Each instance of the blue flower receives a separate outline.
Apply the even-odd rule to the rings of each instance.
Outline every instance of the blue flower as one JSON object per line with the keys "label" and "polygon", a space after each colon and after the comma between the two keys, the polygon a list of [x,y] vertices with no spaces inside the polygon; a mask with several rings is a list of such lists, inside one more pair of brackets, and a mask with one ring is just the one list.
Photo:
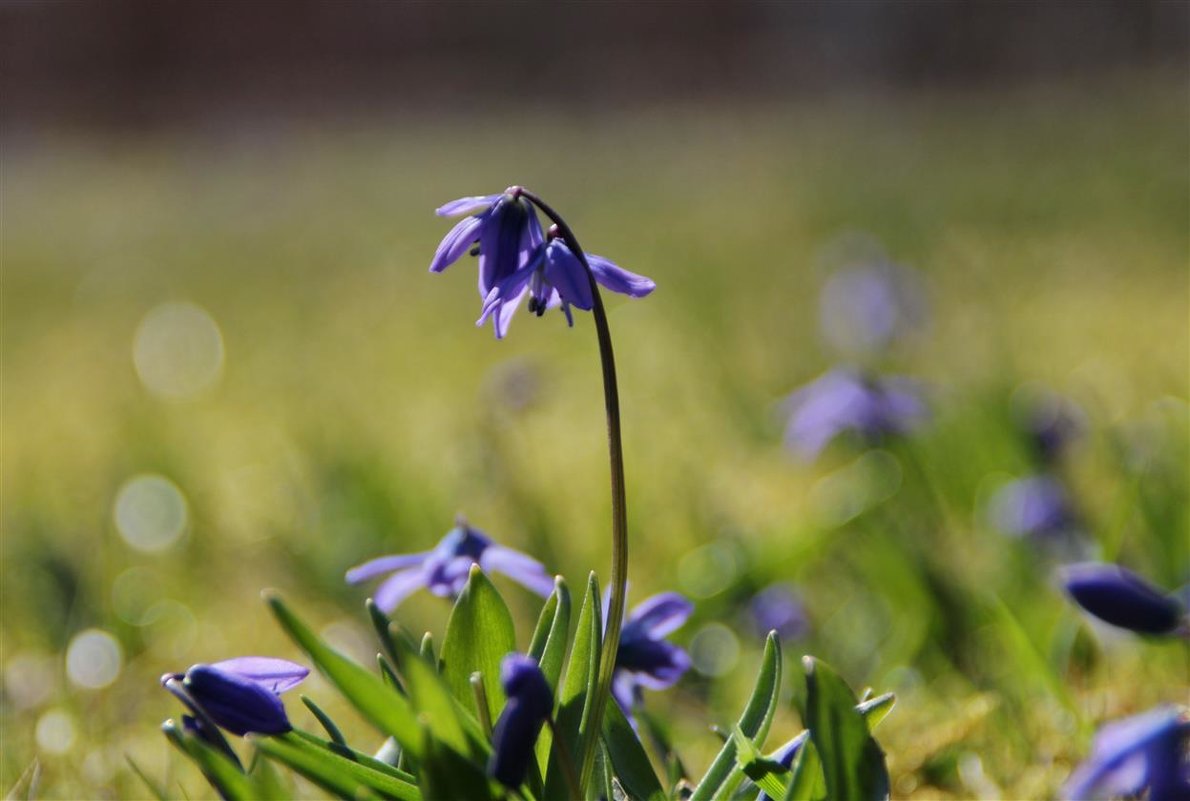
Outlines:
{"label": "blue flower", "polygon": [[926,316],[925,297],[916,273],[887,261],[870,265],[846,268],[835,272],[824,287],[820,301],[820,319],[823,335],[830,344],[848,356],[865,356],[878,354],[922,324]]}
{"label": "blue flower", "polygon": [[387,573],[392,573],[379,587],[374,597],[375,603],[386,612],[395,608],[414,591],[423,588],[440,597],[455,597],[465,587],[472,564],[477,564],[486,572],[503,573],[532,591],[546,597],[554,590],[554,579],[539,562],[518,551],[496,544],[482,532],[471,527],[461,517],[433,550],[419,553],[380,557],[348,570],[346,576],[348,583],[356,584]]}
{"label": "blue flower", "polygon": [[993,524],[1001,531],[1014,536],[1043,537],[1061,536],[1075,532],[1079,527],[1077,518],[1064,487],[1058,479],[1048,475],[1037,475],[1012,481],[998,488],[989,501],[989,515]]}
{"label": "blue flower", "polygon": [[1170,634],[1185,626],[1187,611],[1179,599],[1156,588],[1134,573],[1118,565],[1101,563],[1081,563],[1064,568],[1062,580],[1067,591],[1084,610],[1109,624],[1143,634],[1159,635]]}
{"label": "blue flower", "polygon": [[906,378],[868,375],[846,368],[837,368],[791,394],[785,402],[789,417],[785,438],[787,445],[805,459],[813,459],[837,436],[845,432],[851,432],[866,441],[876,441],[885,436],[910,432],[928,416],[918,383]]}
{"label": "blue flower", "polygon": [[[504,314],[509,303],[515,307],[526,293],[529,297],[528,310],[540,317],[549,309],[560,306],[570,325],[574,325],[570,306],[586,311],[591,310],[594,302],[592,290],[586,269],[559,235],[557,227],[553,226],[549,231],[546,244],[522,267],[498,284],[486,297],[477,325],[482,323],[495,314],[497,336],[502,338],[511,312]],[[655,283],[650,279],[630,272],[599,256],[588,255],[587,260],[596,281],[609,290],[636,298],[643,297],[655,290]]]}
{"label": "blue flower", "polygon": [[[787,769],[791,769],[795,758],[811,733],[807,730],[797,735],[778,749],[770,758],[777,762]],[[762,790],[757,797],[756,801],[774,801]]]}
{"label": "blue flower", "polygon": [[[478,255],[478,285],[480,297],[486,299],[490,292],[532,259],[539,255],[542,236],[540,224],[531,204],[522,197],[522,187],[512,186],[502,194],[461,198],[441,206],[436,213],[440,216],[472,215],[455,225],[441,242],[430,265],[430,272],[441,272],[469,251]],[[493,325],[498,337],[502,335],[520,300],[520,296],[508,299],[493,319]]]}
{"label": "blue flower", "polygon": [[791,640],[805,636],[809,628],[805,607],[797,593],[789,584],[777,583],[769,586],[754,595],[749,604],[749,612],[756,632],[762,637],[775,630],[782,640]]}
{"label": "blue flower", "polygon": [[[626,716],[630,717],[633,706],[641,700],[642,688],[664,689],[673,685],[690,668],[690,658],[684,650],[664,640],[665,636],[682,626],[693,611],[692,603],[673,591],[652,596],[641,603],[630,612],[622,628],[612,686],[613,694]],[[605,597],[605,609],[609,600]]]}
{"label": "blue flower", "polygon": [[1183,801],[1190,797],[1190,767],[1185,758],[1186,746],[1190,744],[1190,723],[1184,713],[1170,706],[1163,706],[1145,713],[1106,725],[1096,735],[1090,756],[1071,776],[1063,788],[1062,797],[1071,801],[1140,796],[1147,788],[1149,801]]}
{"label": "blue flower", "polygon": [[492,739],[493,751],[488,768],[489,774],[506,786],[516,788],[524,782],[530,760],[535,759],[535,744],[542,727],[552,712],[553,702],[551,689],[537,662],[528,656],[514,653],[505,657],[501,665],[501,682],[508,700],[494,727]]}
{"label": "blue flower", "polygon": [[[289,731],[291,727],[279,695],[300,683],[310,673],[306,667],[285,660],[261,657],[243,657],[214,663],[193,665],[183,674],[165,674],[161,683],[200,716],[204,715],[220,727],[240,737],[248,732],[279,734]],[[183,726],[209,741],[216,735],[205,728],[200,719],[187,721],[184,716]]]}

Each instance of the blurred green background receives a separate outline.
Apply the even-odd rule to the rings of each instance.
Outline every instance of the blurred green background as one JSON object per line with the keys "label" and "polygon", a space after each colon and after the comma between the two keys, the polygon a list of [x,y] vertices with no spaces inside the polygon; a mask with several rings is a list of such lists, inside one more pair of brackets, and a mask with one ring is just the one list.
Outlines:
{"label": "blurred green background", "polygon": [[[472,325],[480,309],[468,261],[434,277],[425,268],[448,224],[431,211],[451,198],[526,184],[563,212],[586,247],[658,282],[648,300],[609,299],[623,397],[631,536],[631,601],[674,588],[696,601],[696,616],[673,639],[702,643],[698,666],[671,692],[646,696],[649,709],[675,715],[675,738],[691,768],[701,769],[718,744],[706,726],[730,720],[746,695],[763,638],[749,630],[742,608],[754,591],[775,580],[795,582],[808,607],[813,633],[789,646],[789,695],[800,693],[795,657],[810,652],[834,664],[853,685],[898,692],[899,705],[877,733],[890,757],[895,797],[1049,797],[1084,753],[1097,722],[1185,698],[1190,666],[1185,647],[1092,629],[1055,588],[1048,560],[990,527],[982,510],[994,487],[1030,471],[1026,446],[1012,424],[1013,393],[1044,385],[1077,401],[1091,424],[1062,468],[1101,552],[1171,589],[1188,581],[1190,336],[1188,128],[1184,73],[1130,72],[1089,83],[1055,82],[969,92],[935,88],[865,97],[719,100],[593,111],[528,104],[463,112],[252,126],[235,131],[41,131],[8,137],[3,148],[3,721],[0,784],[6,792],[36,761],[42,797],[142,797],[124,755],[196,798],[207,792],[197,773],[170,755],[157,725],[180,710],[155,684],[160,673],[246,653],[296,657],[258,597],[274,586],[342,648],[366,662],[375,654],[361,604],[369,589],[344,585],[343,570],[372,556],[431,548],[460,512],[498,540],[532,553],[576,586],[590,569],[607,574],[609,505],[597,354],[590,317],[517,317],[505,342]],[[818,294],[844,244],[860,233],[923,275],[932,311],[929,326],[883,365],[929,385],[935,418],[920,435],[873,455],[839,444],[808,465],[783,451],[780,400],[834,363],[818,332]],[[407,627],[441,634],[449,605],[422,593],[399,608]],[[315,676],[303,687],[370,749],[381,743]],[[500,578],[526,644],[539,599]],[[774,744],[797,731],[791,706],[772,734]],[[289,712],[299,727],[314,723],[293,697]]]}

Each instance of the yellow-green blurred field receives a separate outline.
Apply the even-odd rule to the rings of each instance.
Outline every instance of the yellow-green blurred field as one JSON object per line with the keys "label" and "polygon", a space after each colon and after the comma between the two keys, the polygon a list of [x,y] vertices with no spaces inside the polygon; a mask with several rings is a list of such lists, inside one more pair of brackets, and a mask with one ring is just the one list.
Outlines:
{"label": "yellow-green blurred field", "polygon": [[[450,198],[526,184],[565,214],[585,246],[659,283],[646,301],[609,300],[623,395],[630,504],[632,600],[670,588],[693,596],[697,615],[674,639],[684,644],[715,620],[737,635],[738,657],[719,649],[730,678],[713,683],[696,673],[647,703],[685,722],[676,735],[688,765],[700,770],[717,746],[706,725],[728,721],[745,698],[761,641],[743,623],[741,604],[764,583],[784,578],[802,587],[815,632],[790,648],[831,661],[854,686],[897,691],[900,703],[877,733],[890,758],[895,796],[1043,798],[1054,794],[1101,721],[1186,697],[1190,668],[1185,647],[1093,631],[1053,585],[1045,562],[989,528],[980,510],[992,487],[1028,469],[1007,412],[1015,389],[1036,382],[1075,398],[1092,422],[1065,467],[1077,500],[1103,550],[1170,589],[1190,579],[1187,504],[1190,331],[1188,117],[1183,85],[1161,79],[1123,81],[1108,88],[769,105],[659,108],[634,113],[490,114],[132,137],[14,139],[3,143],[3,742],[0,785],[6,792],[36,760],[42,798],[142,797],[124,755],[193,798],[209,793],[197,772],[171,756],[157,726],[179,709],[156,684],[160,673],[244,653],[297,657],[258,598],[273,586],[344,648],[366,662],[375,654],[362,605],[368,589],[344,585],[343,570],[371,556],[430,548],[457,514],[578,583],[590,568],[607,574],[609,509],[597,353],[590,319],[517,317],[505,342],[472,325],[480,310],[469,262],[432,276],[425,269],[447,225],[431,211]],[[932,323],[886,366],[928,381],[935,395],[935,423],[881,464],[888,497],[872,498],[856,451],[834,447],[812,466],[793,461],[781,447],[780,398],[832,364],[817,332],[817,299],[837,243],[851,231],[876,237],[893,259],[918,269],[929,287]],[[133,342],[146,315],[165,302],[197,303],[218,325],[224,355],[217,380],[197,396],[175,401],[151,392],[134,367]],[[160,553],[132,549],[113,522],[120,487],[144,473],[168,478],[186,500],[185,534]],[[78,633],[95,627],[116,637],[123,657],[115,681],[97,690],[76,685],[63,653]],[[448,605],[423,593],[399,609],[411,629],[441,632]],[[304,687],[371,749],[381,742],[315,678]],[[500,578],[526,642],[539,601]],[[288,707],[297,726],[314,725],[294,697]],[[770,741],[797,726],[791,707]]]}

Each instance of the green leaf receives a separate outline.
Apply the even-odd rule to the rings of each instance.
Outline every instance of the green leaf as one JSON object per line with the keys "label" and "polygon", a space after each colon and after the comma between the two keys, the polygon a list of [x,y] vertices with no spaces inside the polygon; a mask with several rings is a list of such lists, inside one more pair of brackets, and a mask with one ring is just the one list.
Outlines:
{"label": "green leaf", "polygon": [[792,775],[788,791],[784,797],[784,801],[823,801],[827,798],[821,763],[817,750],[812,740],[807,739],[799,750],[791,769]]}
{"label": "green leaf", "polygon": [[[748,738],[762,742],[767,735],[776,707],[779,693],[782,662],[780,645],[775,633],[770,633],[766,641],[761,666],[750,698],[738,722],[738,727]],[[729,798],[745,775],[735,759],[735,744],[732,739],[728,739],[691,796],[691,801],[708,801],[719,798]]]}
{"label": "green leaf", "polygon": [[882,751],[871,735],[863,715],[857,708],[856,698],[848,686],[827,664],[806,656],[803,661],[807,679],[806,723],[823,766],[823,773],[828,797],[869,801],[886,798],[889,791],[889,780]]}
{"label": "green leaf", "polygon": [[643,746],[615,699],[609,699],[604,714],[604,742],[616,776],[631,798],[664,801],[666,796]]}
{"label": "green leaf", "polygon": [[194,762],[213,787],[228,801],[253,801],[256,794],[252,784],[239,766],[228,757],[195,737],[186,733],[171,719],[163,724],[162,729],[167,738],[177,749]]}
{"label": "green leaf", "polygon": [[315,717],[333,742],[342,745],[346,745],[346,741],[340,730],[333,720],[311,699],[305,695],[301,695],[300,700]]}
{"label": "green leaf", "polygon": [[491,783],[483,770],[477,765],[434,738],[427,728],[423,735],[423,757],[419,774],[419,782],[424,798],[437,800],[456,799],[471,801],[490,801],[494,798]]}
{"label": "green leaf", "polygon": [[864,717],[870,730],[874,729],[891,711],[897,698],[894,693],[887,693],[878,697],[865,700],[858,705],[857,709]]}
{"label": "green leaf", "polygon": [[310,747],[328,751],[334,754],[409,784],[416,784],[416,777],[410,773],[404,771],[381,759],[325,739],[320,738],[302,730],[295,729],[286,735],[301,740]]}
{"label": "green leaf", "polygon": [[783,798],[787,791],[787,785],[778,777],[790,771],[778,762],[761,754],[755,745],[738,727],[734,728],[732,738],[736,748],[736,761],[746,776],[758,787],[772,798]]}
{"label": "green leaf", "polygon": [[[125,759],[132,771],[142,782],[149,790],[157,801],[168,801],[168,797],[163,787],[151,779],[141,767],[134,761],[130,755],[125,754]],[[14,799],[19,797],[17,791],[20,787],[19,783],[6,798]]]}
{"label": "green leaf", "polygon": [[418,656],[412,655],[404,663],[405,676],[408,682],[411,699],[419,717],[434,737],[462,754],[470,751],[462,720],[456,710],[457,701],[437,673]]}
{"label": "green leaf", "polygon": [[405,801],[420,801],[421,793],[416,785],[339,754],[329,748],[321,748],[294,731],[278,736],[247,735],[247,739],[264,755],[289,767],[326,791],[348,799],[373,795]]}
{"label": "green leaf", "polygon": [[294,615],[276,594],[266,592],[265,599],[282,627],[302,650],[308,655],[318,669],[352,704],[359,712],[382,732],[396,739],[404,751],[415,757],[419,755],[422,736],[407,699],[389,686],[379,677],[341,654],[328,645]]}
{"label": "green leaf", "polygon": [[473,672],[480,672],[488,703],[490,719],[496,720],[505,702],[505,695],[499,679],[501,662],[508,653],[516,650],[515,633],[511,616],[499,593],[477,565],[473,565],[467,583],[456,601],[447,624],[445,638],[442,645],[442,673],[448,687],[465,708],[477,714],[475,697],[469,680]]}
{"label": "green leaf", "polygon": [[[558,742],[553,743],[544,793],[545,798],[573,801],[561,760],[565,752],[573,762],[582,752],[582,737],[591,735],[583,730],[589,716],[597,683],[602,641],[602,615],[598,583],[595,574],[591,572],[578,620],[575,637],[561,690],[558,695],[557,736]],[[585,788],[576,788],[579,793]]]}
{"label": "green leaf", "polygon": [[527,654],[536,660],[552,688],[556,691],[562,668],[569,636],[569,627],[571,608],[571,600],[568,588],[564,580],[560,576],[555,579],[555,589],[546,602],[539,617]]}
{"label": "green leaf", "polygon": [[254,797],[260,801],[287,801],[293,797],[292,784],[287,784],[272,762],[264,758],[258,751],[247,774],[254,787]]}

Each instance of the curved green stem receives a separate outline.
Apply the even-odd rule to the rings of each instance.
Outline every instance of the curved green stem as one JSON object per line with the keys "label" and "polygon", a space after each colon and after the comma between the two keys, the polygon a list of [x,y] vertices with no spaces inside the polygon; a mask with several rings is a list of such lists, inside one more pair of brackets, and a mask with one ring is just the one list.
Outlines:
{"label": "curved green stem", "polygon": [[550,207],[532,193],[522,190],[521,195],[535,205],[557,226],[559,235],[585,268],[593,296],[593,313],[599,346],[604,388],[610,467],[612,514],[612,562],[610,603],[604,633],[596,696],[593,700],[587,731],[582,742],[580,789],[588,787],[593,772],[597,747],[602,730],[603,714],[609,699],[623,620],[627,588],[628,546],[625,482],[617,379],[610,330],[600,292],[584,252],[566,222]]}

